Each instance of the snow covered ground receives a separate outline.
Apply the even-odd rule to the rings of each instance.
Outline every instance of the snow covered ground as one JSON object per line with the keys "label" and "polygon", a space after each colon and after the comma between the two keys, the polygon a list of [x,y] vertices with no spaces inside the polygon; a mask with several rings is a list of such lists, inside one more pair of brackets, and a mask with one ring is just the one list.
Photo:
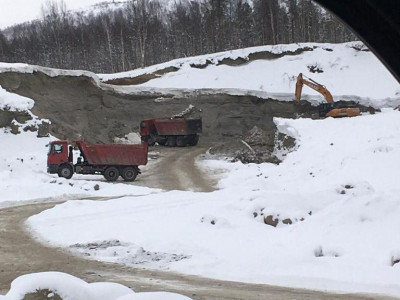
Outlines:
{"label": "snow covered ground", "polygon": [[[298,149],[288,155],[281,165],[263,164],[259,165],[210,160],[205,163],[204,168],[224,168],[230,170],[220,182],[220,190],[212,193],[201,193],[174,191],[138,196],[130,196],[108,201],[69,201],[29,219],[28,224],[37,236],[43,241],[75,251],[88,254],[95,259],[126,264],[138,267],[164,269],[222,279],[339,291],[382,293],[400,296],[400,285],[398,281],[400,274],[400,237],[398,233],[400,206],[397,172],[400,168],[400,112],[391,109],[375,115],[365,115],[357,118],[316,120],[302,119],[294,120],[276,119],[278,126],[298,139]],[[279,221],[276,227],[266,225],[263,220],[268,216]],[[286,219],[291,219],[292,225],[282,223]]]}
{"label": "snow covered ground", "polygon": [[[394,102],[400,105],[400,85],[375,56],[372,52],[359,50],[368,50],[360,41],[340,44],[324,44],[308,43],[254,47],[207,55],[178,59],[166,63],[122,73],[98,75],[104,81],[120,78],[134,77],[172,67],[178,68],[177,72],[171,72],[135,87],[160,88],[203,89],[231,89],[251,91],[262,97],[272,97],[289,100],[293,100],[297,74],[301,73],[326,86],[337,101],[350,96],[363,103],[378,106],[387,106]],[[243,59],[248,60],[253,53],[268,52],[278,55],[287,52],[293,52],[306,47],[314,49],[295,55],[285,55],[277,59],[254,60],[242,65],[234,66],[219,63],[225,59]],[[303,90],[304,99],[308,99],[308,95],[323,101],[321,95],[305,86]],[[192,66],[206,64],[207,60],[210,64],[205,68],[197,68]],[[313,73],[309,71],[312,66],[321,72]]]}
{"label": "snow covered ground", "polygon": [[[63,247],[96,259],[139,267],[169,270],[221,279],[273,284],[322,290],[386,294],[400,297],[400,233],[400,200],[397,174],[400,167],[400,112],[387,107],[380,113],[352,118],[315,120],[307,119],[274,119],[279,129],[297,139],[297,149],[288,154],[280,165],[232,163],[211,158],[197,162],[206,170],[227,169],[219,184],[219,190],[211,193],[201,193],[178,191],[165,191],[118,183],[106,183],[100,176],[75,176],[70,181],[46,173],[46,145],[53,137],[36,139],[36,133],[26,132],[14,136],[8,128],[0,130],[0,191],[0,207],[15,205],[15,201],[41,201],[70,200],[27,220],[27,224],[35,237],[46,243]],[[274,61],[257,61],[258,77],[274,81],[274,85],[263,90],[293,94],[294,82],[286,78],[299,74],[306,61],[319,62],[326,72],[311,77],[326,84],[333,93],[366,97],[382,106],[386,100],[397,98],[400,87],[382,66],[375,64],[369,52],[360,52],[343,45],[331,45],[343,50],[338,65],[327,59],[312,59],[307,56],[316,51],[329,55],[335,51],[317,50],[302,54],[304,61],[300,63],[296,56],[278,59],[290,61],[293,68],[289,74],[286,65],[274,65]],[[234,77],[229,84],[229,76],[236,76],[228,66],[210,66],[203,70],[215,74],[207,87],[216,82],[228,82],[219,87],[229,87],[234,84],[249,90],[260,86],[255,77]],[[149,82],[145,85],[180,87],[180,82],[187,82],[185,88],[197,88],[194,83],[196,70],[183,66],[181,70]],[[30,109],[33,103],[28,99],[15,96],[0,89],[0,107],[11,109]],[[40,67],[21,65],[17,69],[31,72]],[[92,197],[114,197],[106,201],[86,200]],[[52,77],[65,72],[46,69]],[[16,65],[0,64],[0,72]],[[152,299],[150,295],[139,298],[129,295],[126,299]],[[96,79],[96,75],[84,73]],[[23,279],[24,285],[31,280]],[[256,61],[247,65],[256,66]],[[352,60],[346,55],[352,53]]]}

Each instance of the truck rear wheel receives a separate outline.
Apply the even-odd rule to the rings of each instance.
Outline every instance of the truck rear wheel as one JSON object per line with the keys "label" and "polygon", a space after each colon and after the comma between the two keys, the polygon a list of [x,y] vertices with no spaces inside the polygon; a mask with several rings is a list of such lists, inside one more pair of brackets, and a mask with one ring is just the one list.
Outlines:
{"label": "truck rear wheel", "polygon": [[162,146],[165,146],[167,141],[167,138],[165,137],[161,137],[157,139],[157,143]]}
{"label": "truck rear wheel", "polygon": [[132,167],[125,167],[122,171],[122,175],[121,173],[122,178],[126,181],[134,181],[136,178],[138,174],[138,172],[136,168]]}
{"label": "truck rear wheel", "polygon": [[118,178],[120,174],[119,175],[119,170],[115,167],[108,167],[104,172],[104,176],[107,181],[116,181]]}
{"label": "truck rear wheel", "polygon": [[72,178],[73,174],[73,169],[70,165],[64,164],[65,165],[61,165],[58,170],[58,176],[61,177],[68,179]]}
{"label": "truck rear wheel", "polygon": [[177,137],[175,136],[168,136],[166,144],[166,146],[175,147],[176,145]]}
{"label": "truck rear wheel", "polygon": [[199,139],[199,135],[193,135],[190,140],[189,145],[192,146],[196,146],[198,143]]}
{"label": "truck rear wheel", "polygon": [[187,145],[187,142],[185,137],[183,136],[177,136],[176,141],[176,145],[179,147],[183,147]]}

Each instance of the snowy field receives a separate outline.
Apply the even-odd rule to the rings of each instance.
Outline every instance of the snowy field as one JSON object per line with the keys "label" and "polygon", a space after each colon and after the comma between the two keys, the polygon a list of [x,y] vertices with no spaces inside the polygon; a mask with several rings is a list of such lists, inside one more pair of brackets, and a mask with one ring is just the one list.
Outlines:
{"label": "snowy field", "polygon": [[[165,191],[120,183],[106,183],[101,176],[74,176],[70,181],[46,173],[46,146],[53,138],[37,138],[36,133],[24,132],[18,135],[11,134],[9,129],[0,129],[0,157],[0,207],[13,206],[17,202],[68,201],[29,219],[26,224],[34,236],[44,243],[65,248],[89,258],[144,268],[168,270],[220,279],[343,292],[378,293],[400,297],[400,217],[400,204],[398,178],[400,167],[400,111],[387,108],[380,113],[351,118],[315,120],[307,119],[274,119],[279,130],[296,138],[297,146],[280,165],[231,163],[223,160],[214,160],[211,156],[197,162],[205,171],[226,170],[219,182],[219,190],[211,193],[200,193],[180,191]],[[252,62],[248,64],[264,81],[275,80],[273,86],[260,88],[260,82],[240,79],[234,73],[247,78],[251,73],[234,72],[227,66],[210,66],[201,71],[214,73],[213,80],[204,85],[196,79],[196,70],[183,64],[181,70],[144,84],[153,87],[213,88],[212,83],[226,82],[217,88],[236,86],[247,90],[254,89],[293,94],[294,81],[287,79],[305,70],[308,62],[318,62],[326,72],[309,76],[325,84],[336,95],[354,95],[367,98],[380,106],[384,105],[392,106],[399,96],[400,86],[369,52],[358,51],[344,45],[331,45],[335,51],[317,50],[302,54],[303,58],[289,56],[277,60]],[[13,299],[12,294],[33,289],[32,281],[39,288],[49,276],[55,278],[53,283],[61,290],[70,284],[79,284],[85,299],[96,299],[93,286],[69,275],[45,273],[17,279],[5,299]],[[0,108],[29,110],[35,104],[32,100],[17,96],[0,89]],[[108,299],[154,299],[155,295],[117,294],[125,287],[115,286],[116,293]],[[337,50],[341,56],[336,66],[333,60],[307,57],[319,51],[329,56]],[[36,66],[0,64],[0,72],[11,68],[26,72],[38,70]],[[161,299],[182,300],[188,298],[165,293]],[[290,72],[276,63],[286,59],[293,68]],[[52,76],[71,74],[61,70],[45,69]],[[90,197],[112,197],[112,200],[92,201]],[[95,74],[78,72],[90,76],[99,83]],[[60,287],[60,282],[69,283]]]}
{"label": "snowy field", "polygon": [[[171,67],[179,68],[177,72],[171,72],[142,84],[134,87],[147,88],[212,89],[227,89],[236,94],[241,90],[255,94],[262,97],[273,97],[283,100],[293,100],[297,74],[301,73],[326,86],[336,100],[345,99],[350,96],[364,104],[373,105],[377,107],[400,104],[400,88],[398,83],[372,52],[359,50],[368,50],[360,41],[340,44],[328,44],[306,43],[282,45],[253,47],[208,55],[178,59],[169,62],[132,71],[120,73],[99,75],[101,80],[105,81],[113,79],[134,77]],[[313,50],[294,55],[285,55],[280,58],[264,60],[254,60],[240,66],[230,66],[219,63],[225,59],[243,59],[248,60],[251,54],[266,51],[277,55],[287,52],[294,52],[304,47],[313,48]],[[321,95],[308,87],[304,87],[303,92],[304,99],[324,101]],[[192,66],[205,64],[208,60],[210,64],[205,68],[197,68]],[[309,71],[312,66],[321,72],[313,73]]]}
{"label": "snowy field", "polygon": [[[230,170],[220,182],[220,190],[212,193],[173,191],[137,196],[130,196],[108,201],[69,201],[29,219],[28,224],[38,238],[53,245],[64,247],[76,252],[87,254],[96,259],[147,268],[164,269],[222,279],[337,291],[382,293],[400,296],[400,285],[398,281],[400,274],[400,237],[398,233],[400,206],[397,172],[400,168],[400,112],[390,109],[375,115],[366,115],[355,118],[315,120],[304,119],[292,120],[276,119],[278,126],[298,139],[298,149],[288,155],[281,165],[264,164],[258,165],[209,160],[204,164],[204,168],[222,168]],[[279,220],[277,228],[263,223],[267,215]],[[289,218],[293,224],[283,224]]]}

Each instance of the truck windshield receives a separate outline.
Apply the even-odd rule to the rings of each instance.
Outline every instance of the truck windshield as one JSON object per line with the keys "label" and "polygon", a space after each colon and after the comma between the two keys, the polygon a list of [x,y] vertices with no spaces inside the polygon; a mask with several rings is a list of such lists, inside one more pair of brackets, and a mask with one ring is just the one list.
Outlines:
{"label": "truck windshield", "polygon": [[62,153],[63,151],[63,146],[59,144],[54,144],[53,147],[53,151],[51,152],[56,153]]}

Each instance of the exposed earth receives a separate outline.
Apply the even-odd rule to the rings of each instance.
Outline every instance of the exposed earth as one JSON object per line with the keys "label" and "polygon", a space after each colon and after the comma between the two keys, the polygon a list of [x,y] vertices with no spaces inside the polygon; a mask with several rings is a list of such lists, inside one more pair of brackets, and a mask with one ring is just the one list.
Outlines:
{"label": "exposed earth", "polygon": [[[40,118],[51,120],[50,133],[60,139],[78,140],[83,139],[89,143],[112,143],[116,137],[122,138],[132,132],[138,132],[140,121],[145,118],[162,117],[171,116],[180,113],[192,105],[201,111],[203,122],[203,131],[201,139],[208,143],[212,143],[214,154],[221,154],[235,157],[246,162],[256,162],[267,161],[275,163],[279,161],[272,155],[277,139],[285,139],[284,135],[277,135],[277,129],[273,117],[295,118],[302,117],[312,117],[318,115],[318,108],[305,101],[278,101],[274,99],[266,99],[248,95],[236,95],[207,90],[175,90],[167,89],[153,90],[139,89],[117,86],[97,82],[90,76],[70,76],[62,75],[51,77],[40,71],[31,73],[7,72],[0,73],[0,85],[8,91],[33,99],[35,103],[32,112]],[[254,157],[237,155],[239,153],[246,153],[250,150],[239,141],[245,139],[255,127],[263,134],[263,143],[250,144],[256,154],[263,153]],[[0,111],[0,125],[10,119],[9,114],[2,116]],[[372,109],[360,106],[362,111],[367,111]]]}

